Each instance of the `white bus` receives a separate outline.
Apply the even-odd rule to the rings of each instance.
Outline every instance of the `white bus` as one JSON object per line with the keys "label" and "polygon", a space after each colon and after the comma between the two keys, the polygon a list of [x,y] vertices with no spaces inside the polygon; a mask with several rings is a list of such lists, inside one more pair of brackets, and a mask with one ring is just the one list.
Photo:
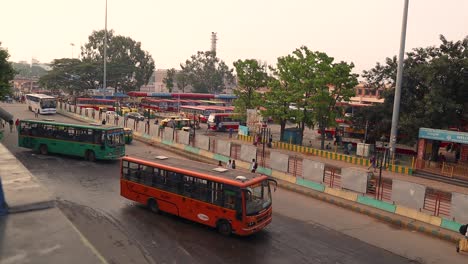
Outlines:
{"label": "white bus", "polygon": [[28,106],[29,110],[30,110],[36,113],[37,112],[40,114],[55,114],[56,112],[57,100],[55,97],[43,94],[28,94],[24,97],[26,97],[26,102]]}

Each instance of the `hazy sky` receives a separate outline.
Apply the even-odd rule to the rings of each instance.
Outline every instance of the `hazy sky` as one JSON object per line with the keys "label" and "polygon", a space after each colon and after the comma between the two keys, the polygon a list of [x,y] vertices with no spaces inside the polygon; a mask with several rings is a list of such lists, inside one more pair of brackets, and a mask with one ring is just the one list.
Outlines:
{"label": "hazy sky", "polygon": [[[374,66],[377,61],[383,62],[386,57],[398,54],[404,0],[291,0],[287,1],[267,0],[200,0],[196,1],[182,0],[159,1],[155,0],[108,0],[108,29],[113,29],[117,35],[124,35],[142,43],[142,47],[152,55],[158,69],[179,68],[179,64],[200,50],[209,50],[211,32],[218,32],[217,55],[231,67],[234,60],[253,58],[274,64],[277,57],[287,55],[304,44],[312,50],[323,51],[336,59],[354,63],[356,74]],[[42,62],[49,62],[56,58],[78,56],[79,46],[84,44],[92,31],[104,28],[105,0],[6,0],[1,2],[0,29],[0,43],[9,50],[12,61],[37,59]],[[448,40],[459,40],[468,35],[468,0],[410,0],[408,20],[406,51],[416,47],[423,47],[440,44],[439,35],[444,34]],[[74,49],[69,43],[75,43]]]}

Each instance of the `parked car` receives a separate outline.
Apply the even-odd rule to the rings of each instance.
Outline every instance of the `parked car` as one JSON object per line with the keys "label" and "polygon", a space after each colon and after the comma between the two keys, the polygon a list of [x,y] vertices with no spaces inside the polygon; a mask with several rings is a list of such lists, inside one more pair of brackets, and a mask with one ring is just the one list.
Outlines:
{"label": "parked car", "polygon": [[130,113],[125,114],[125,118],[126,116],[127,118],[136,120],[140,121],[144,121],[145,119],[145,117],[139,113],[134,112],[130,112]]}

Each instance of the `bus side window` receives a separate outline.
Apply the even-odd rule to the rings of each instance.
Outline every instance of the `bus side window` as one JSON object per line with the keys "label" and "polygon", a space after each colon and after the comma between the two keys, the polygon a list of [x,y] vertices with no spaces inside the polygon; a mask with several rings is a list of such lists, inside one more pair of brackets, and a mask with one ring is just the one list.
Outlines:
{"label": "bus side window", "polygon": [[212,196],[212,203],[216,205],[223,206],[224,202],[223,184],[221,183],[213,183]]}
{"label": "bus side window", "polygon": [[141,177],[143,178],[141,179],[143,184],[147,186],[152,186],[153,172],[153,167],[147,166],[142,166]]}
{"label": "bus side window", "polygon": [[123,161],[122,172],[122,177],[127,180],[129,180],[129,162],[127,161]]}
{"label": "bus side window", "polygon": [[93,143],[96,144],[102,144],[102,131],[98,130],[95,130],[93,136],[94,140],[93,138]]}
{"label": "bus side window", "polygon": [[234,201],[236,200],[235,195],[229,194],[230,193],[226,193],[225,192],[226,196],[224,207],[227,208],[231,209],[235,209],[236,202]]}

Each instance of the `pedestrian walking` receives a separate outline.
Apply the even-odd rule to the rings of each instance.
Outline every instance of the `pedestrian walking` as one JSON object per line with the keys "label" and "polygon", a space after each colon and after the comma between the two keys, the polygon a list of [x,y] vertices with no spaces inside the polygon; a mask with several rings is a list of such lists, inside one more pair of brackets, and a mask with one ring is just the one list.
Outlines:
{"label": "pedestrian walking", "polygon": [[268,146],[270,148],[272,148],[272,140],[273,142],[272,134],[269,135]]}
{"label": "pedestrian walking", "polygon": [[234,169],[236,168],[236,165],[235,160],[232,160],[232,167],[231,165],[232,169]]}
{"label": "pedestrian walking", "polygon": [[233,132],[233,128],[231,128],[233,127],[229,128],[229,138],[232,138]]}
{"label": "pedestrian walking", "polygon": [[370,170],[370,168],[373,168],[373,171],[376,172],[376,159],[375,155],[373,155],[370,160],[370,167],[369,165],[368,170]]}
{"label": "pedestrian walking", "polygon": [[114,119],[115,124],[116,126],[119,125],[119,115],[116,115]]}
{"label": "pedestrian walking", "polygon": [[15,126],[17,130],[18,131],[19,131],[18,126],[19,128],[20,120],[17,118],[15,122]]}
{"label": "pedestrian walking", "polygon": [[149,134],[150,130],[149,132],[150,124],[150,122],[149,117],[147,121],[146,120],[145,129],[145,133]]}
{"label": "pedestrian walking", "polygon": [[35,112],[35,118],[38,118],[39,113],[39,109],[38,108]]}
{"label": "pedestrian walking", "polygon": [[252,159],[252,163],[251,164],[250,169],[252,173],[255,173],[258,166],[258,164],[255,159]]}

